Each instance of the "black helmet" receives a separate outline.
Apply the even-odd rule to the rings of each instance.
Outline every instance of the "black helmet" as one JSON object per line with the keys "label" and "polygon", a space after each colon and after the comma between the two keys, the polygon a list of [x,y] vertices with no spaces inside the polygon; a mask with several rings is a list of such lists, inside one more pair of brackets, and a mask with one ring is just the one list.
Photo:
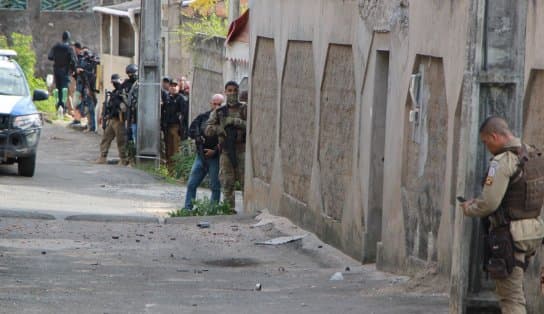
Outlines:
{"label": "black helmet", "polygon": [[121,80],[121,78],[119,74],[112,74],[111,76],[111,80],[112,82]]}
{"label": "black helmet", "polygon": [[132,74],[137,74],[138,72],[138,66],[135,64],[129,64],[126,68],[126,74],[130,76]]}
{"label": "black helmet", "polygon": [[62,40],[65,41],[69,41],[71,39],[71,35],[69,31],[64,31],[62,35]]}

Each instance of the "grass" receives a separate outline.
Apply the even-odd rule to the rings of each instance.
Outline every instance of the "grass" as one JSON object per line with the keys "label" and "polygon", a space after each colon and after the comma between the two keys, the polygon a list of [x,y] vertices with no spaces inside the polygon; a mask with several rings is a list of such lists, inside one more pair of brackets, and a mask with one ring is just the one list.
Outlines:
{"label": "grass", "polygon": [[46,115],[48,119],[53,120],[59,119],[58,118],[56,112],[56,108],[55,101],[53,97],[51,97],[47,100],[34,102],[38,110]]}
{"label": "grass", "polygon": [[202,199],[195,199],[193,202],[193,210],[181,209],[169,212],[168,215],[171,217],[180,217],[203,216],[231,215],[236,214],[236,212],[231,209],[229,205],[223,202],[217,203],[210,200],[210,199],[206,197]]}

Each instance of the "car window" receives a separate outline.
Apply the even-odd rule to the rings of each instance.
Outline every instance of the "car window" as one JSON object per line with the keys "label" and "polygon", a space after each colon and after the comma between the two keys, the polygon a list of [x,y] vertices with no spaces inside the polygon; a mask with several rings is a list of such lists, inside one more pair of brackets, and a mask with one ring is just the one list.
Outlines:
{"label": "car window", "polygon": [[0,67],[0,95],[28,96],[28,91],[26,87],[26,82],[23,75],[19,72],[17,68],[4,68]]}

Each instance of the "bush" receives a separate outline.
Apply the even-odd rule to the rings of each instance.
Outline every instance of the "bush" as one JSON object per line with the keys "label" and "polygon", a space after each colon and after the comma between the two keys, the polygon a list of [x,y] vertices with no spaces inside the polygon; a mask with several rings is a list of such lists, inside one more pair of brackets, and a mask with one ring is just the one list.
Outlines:
{"label": "bush", "polygon": [[[43,79],[35,77],[35,72],[34,70],[36,62],[36,55],[32,46],[32,36],[18,33],[13,33],[10,35],[11,41],[11,45],[10,45],[6,36],[0,34],[0,49],[11,49],[17,52],[17,56],[15,59],[22,69],[28,82],[32,94],[37,89],[47,90],[47,85]],[[56,109],[55,100],[52,96],[48,100],[36,102],[37,110],[52,114],[52,118],[56,117],[55,113]]]}
{"label": "bush", "polygon": [[202,216],[232,215],[237,213],[231,209],[229,205],[223,202],[217,203],[210,200],[210,199],[206,197],[200,200],[196,199],[193,202],[193,210],[181,209],[174,211],[167,213],[171,217],[179,217]]}
{"label": "bush", "polygon": [[176,179],[181,179],[184,183],[188,181],[192,166],[196,157],[196,150],[192,141],[186,140],[181,143],[181,148],[179,153],[175,154],[172,158],[174,164],[171,175]]}

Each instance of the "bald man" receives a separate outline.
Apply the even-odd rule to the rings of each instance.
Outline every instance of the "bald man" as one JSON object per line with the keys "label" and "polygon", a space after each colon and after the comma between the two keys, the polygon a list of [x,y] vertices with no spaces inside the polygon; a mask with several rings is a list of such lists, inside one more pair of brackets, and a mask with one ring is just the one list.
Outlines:
{"label": "bald man", "polygon": [[196,196],[196,190],[207,174],[210,180],[210,187],[212,191],[211,200],[219,204],[221,190],[219,178],[219,161],[218,140],[217,136],[205,136],[204,131],[211,113],[222,105],[224,98],[222,94],[215,94],[210,101],[210,110],[197,116],[190,126],[189,131],[189,137],[195,140],[197,148],[197,155],[193,164],[188,182],[186,197],[184,208],[190,210],[193,206],[193,201]]}
{"label": "bald man", "polygon": [[533,147],[521,143],[520,139],[515,137],[512,133],[504,119],[497,117],[489,117],[482,125],[480,129],[480,138],[490,153],[494,155],[489,167],[487,175],[483,183],[482,194],[477,198],[461,203],[461,207],[466,216],[488,219],[490,224],[488,240],[486,244],[491,254],[489,259],[484,266],[496,283],[496,291],[502,312],[510,314],[526,313],[526,301],[523,289],[523,277],[524,271],[527,267],[529,258],[534,255],[544,236],[544,225],[539,216],[544,199],[544,187],[538,173],[543,173],[544,163],[536,154]]}

